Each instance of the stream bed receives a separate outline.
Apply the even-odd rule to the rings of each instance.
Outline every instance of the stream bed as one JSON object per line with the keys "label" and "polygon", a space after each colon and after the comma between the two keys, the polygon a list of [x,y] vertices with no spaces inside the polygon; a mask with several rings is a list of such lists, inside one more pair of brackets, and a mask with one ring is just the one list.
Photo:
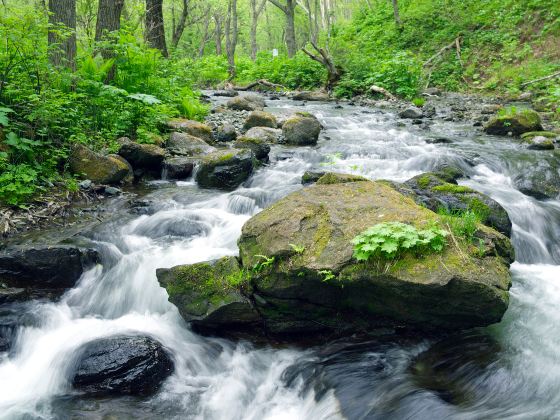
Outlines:
{"label": "stream bed", "polygon": [[[399,419],[449,419],[560,418],[560,401],[560,200],[539,201],[518,191],[512,179],[537,167],[545,151],[530,151],[512,139],[486,136],[467,122],[448,122],[435,118],[429,128],[407,122],[403,124],[394,111],[346,105],[339,109],[332,103],[309,103],[301,109],[298,102],[285,99],[267,102],[267,111],[281,115],[300,109],[316,114],[324,127],[317,147],[272,146],[270,164],[260,168],[247,182],[233,192],[199,189],[194,182],[153,181],[142,198],[143,209],[117,208],[109,219],[84,230],[79,238],[101,251],[102,263],[84,274],[78,285],[57,302],[35,301],[5,305],[0,310],[0,318],[16,314],[23,321],[10,352],[0,353],[0,417],[4,419]],[[444,163],[460,166],[470,178],[459,182],[489,195],[505,207],[513,223],[512,239],[518,258],[511,268],[513,279],[510,306],[502,322],[490,327],[457,333],[442,339],[385,338],[368,342],[342,340],[312,348],[256,346],[249,343],[199,336],[191,331],[156,280],[155,269],[237,254],[237,241],[244,223],[253,215],[289,193],[301,188],[301,175],[308,170],[352,173],[375,179],[403,181]],[[153,398],[85,398],[73,392],[67,379],[76,349],[90,340],[120,334],[152,335],[172,353],[176,370]],[[453,141],[447,144],[427,144],[426,138],[441,136]]]}

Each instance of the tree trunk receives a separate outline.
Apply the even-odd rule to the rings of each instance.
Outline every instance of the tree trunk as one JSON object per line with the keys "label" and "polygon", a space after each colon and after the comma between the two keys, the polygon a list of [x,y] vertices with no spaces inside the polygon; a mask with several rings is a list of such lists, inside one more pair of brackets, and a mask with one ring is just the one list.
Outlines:
{"label": "tree trunk", "polygon": [[[77,69],[75,60],[76,54],[76,0],[49,0],[49,22],[54,28],[48,32],[48,42],[50,49],[49,54],[50,62],[55,66],[66,66],[73,70]],[[69,36],[60,36],[57,32],[60,25],[64,25],[65,29],[70,31]]]}
{"label": "tree trunk", "polygon": [[285,38],[287,47],[288,55],[291,59],[296,53],[297,47],[295,29],[295,9],[297,5],[296,0],[285,0],[286,4],[280,3],[280,0],[267,0],[269,1],[283,12],[286,18],[286,25]]}
{"label": "tree trunk", "polygon": [[214,16],[215,24],[215,33],[216,55],[219,55],[218,56],[223,54],[222,49],[222,40],[223,36],[222,25],[222,17],[218,14]]}
{"label": "tree trunk", "polygon": [[[97,41],[101,41],[108,38],[107,37],[109,33],[120,30],[120,20],[121,14],[124,4],[124,0],[99,0],[95,39]],[[114,79],[116,70],[114,65],[112,66],[107,75],[104,83],[108,83]],[[105,49],[101,51],[103,58],[108,59],[113,57],[113,52]]]}
{"label": "tree trunk", "polygon": [[251,60],[255,61],[258,49],[257,41],[256,37],[257,35],[258,19],[265,7],[267,0],[262,0],[257,6],[257,0],[251,0],[251,24],[250,33],[251,55]]}
{"label": "tree trunk", "polygon": [[163,10],[162,6],[163,0],[146,0],[146,18],[145,39],[147,43],[152,47],[160,50],[163,56],[167,57],[168,55],[165,37],[163,14]]}
{"label": "tree trunk", "polygon": [[186,21],[189,14],[189,0],[183,0],[183,9],[177,25],[173,32],[172,39],[172,44],[174,48],[176,48],[181,38],[184,31],[186,25]]}
{"label": "tree trunk", "polygon": [[316,52],[317,51],[318,55],[313,54],[304,48],[301,50],[312,59],[318,62],[324,66],[327,71],[327,79],[325,87],[328,92],[331,92],[332,90],[340,80],[343,75],[343,69],[339,66],[335,64],[332,57],[330,53],[327,49],[318,47],[315,43],[311,43]]}
{"label": "tree trunk", "polygon": [[228,14],[226,24],[226,51],[228,63],[228,70],[231,81],[235,76],[235,52],[237,44],[238,30],[237,5],[237,0],[229,0],[228,7]]}
{"label": "tree trunk", "polygon": [[392,0],[393,9],[394,13],[394,16],[397,27],[402,27],[402,22],[400,18],[398,3],[398,0]]}

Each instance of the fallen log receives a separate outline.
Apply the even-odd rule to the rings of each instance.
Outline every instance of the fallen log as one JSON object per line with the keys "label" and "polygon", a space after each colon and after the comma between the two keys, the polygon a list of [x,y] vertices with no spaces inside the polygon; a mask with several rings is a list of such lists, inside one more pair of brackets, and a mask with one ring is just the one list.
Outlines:
{"label": "fallen log", "polygon": [[246,85],[248,86],[234,86],[233,89],[239,91],[247,91],[252,89],[257,86],[264,86],[270,88],[285,90],[287,89],[284,86],[270,82],[265,79],[261,79]]}
{"label": "fallen log", "polygon": [[379,86],[373,85],[368,89],[373,93],[377,93],[382,95],[389,99],[391,101],[396,101],[398,100],[394,95],[384,88]]}
{"label": "fallen log", "polygon": [[550,75],[533,80],[521,84],[521,88],[522,87],[535,83],[546,80],[551,79],[556,77],[560,77],[560,71]]}

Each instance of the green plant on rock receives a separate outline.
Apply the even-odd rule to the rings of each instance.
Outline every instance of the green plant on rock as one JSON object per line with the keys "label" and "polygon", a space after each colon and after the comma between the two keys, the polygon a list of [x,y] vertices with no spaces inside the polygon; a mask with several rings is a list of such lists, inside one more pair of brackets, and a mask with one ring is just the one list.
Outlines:
{"label": "green plant on rock", "polygon": [[261,260],[259,261],[253,265],[252,270],[255,273],[259,273],[273,265],[275,261],[275,257],[270,257],[263,255],[254,255]]}
{"label": "green plant on rock", "polygon": [[305,250],[305,246],[293,244],[291,242],[289,245],[293,250],[296,254],[303,254]]}
{"label": "green plant on rock", "polygon": [[433,226],[420,230],[409,224],[398,222],[386,222],[372,226],[357,236],[352,241],[354,248],[354,252],[353,256],[359,261],[366,261],[372,258],[391,260],[396,259],[408,252],[419,254],[431,252],[441,252],[446,244],[447,231],[437,226]]}
{"label": "green plant on rock", "polygon": [[470,209],[463,211],[450,211],[441,207],[438,212],[444,219],[445,223],[447,224],[454,235],[465,239],[470,242],[472,242],[478,229],[478,225],[482,219],[481,215],[477,211]]}
{"label": "green plant on rock", "polygon": [[327,282],[335,278],[336,277],[334,273],[330,270],[322,270],[318,271],[318,273],[323,276],[322,282]]}

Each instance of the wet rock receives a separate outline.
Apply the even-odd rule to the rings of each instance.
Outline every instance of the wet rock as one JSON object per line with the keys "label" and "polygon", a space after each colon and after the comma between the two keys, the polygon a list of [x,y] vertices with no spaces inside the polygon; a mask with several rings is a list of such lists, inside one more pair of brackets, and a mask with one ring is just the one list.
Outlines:
{"label": "wet rock", "polygon": [[93,184],[91,180],[87,179],[85,180],[84,180],[79,183],[79,187],[82,189],[87,190],[91,188]]}
{"label": "wet rock", "polygon": [[139,395],[146,396],[155,393],[159,388],[164,380],[173,373],[174,365],[170,353],[157,341],[149,337],[123,336],[119,336],[95,340],[86,344],[77,352],[78,356],[75,369],[71,381],[73,387],[88,394],[125,395]]}
{"label": "wet rock", "polygon": [[313,145],[317,144],[319,134],[322,128],[320,123],[315,116],[306,112],[299,112],[288,118],[282,127],[282,132],[287,144],[304,146],[305,145]]}
{"label": "wet rock", "polygon": [[185,119],[173,119],[168,121],[167,125],[170,130],[179,132],[186,133],[192,136],[197,137],[207,142],[212,142],[213,139],[211,127],[206,124],[197,121]]}
{"label": "wet rock", "polygon": [[277,128],[277,122],[275,116],[267,112],[261,111],[254,111],[250,113],[245,122],[244,127],[246,130],[250,129],[254,127],[264,127]]}
{"label": "wet rock", "polygon": [[322,176],[326,174],[326,172],[322,171],[323,172],[306,171],[303,175],[301,181],[301,183],[305,185],[307,184],[311,184],[317,182]]}
{"label": "wet rock", "polygon": [[[481,223],[493,228],[506,236],[511,237],[512,223],[505,209],[497,202],[484,194],[465,186],[456,185],[456,178],[450,170],[440,172],[426,173],[414,177],[404,183],[404,187],[395,187],[401,192],[409,196],[416,202],[435,212],[441,208],[453,213],[471,210],[477,213],[481,219]],[[410,192],[405,191],[406,187],[410,188]]]}
{"label": "wet rock", "polygon": [[497,116],[490,119],[484,127],[485,132],[492,135],[507,135],[510,133],[515,136],[519,136],[524,133],[543,130],[540,116],[536,111],[528,109],[524,109],[518,111],[506,113]]}
{"label": "wet rock", "polygon": [[114,187],[107,187],[104,189],[104,193],[108,195],[113,196],[117,195],[122,194],[122,190],[119,189]]}
{"label": "wet rock", "polygon": [[423,117],[423,114],[421,109],[414,107],[409,107],[404,110],[398,113],[399,117],[403,118],[412,119],[419,119]]}
{"label": "wet rock", "polygon": [[134,169],[141,169],[151,171],[161,171],[163,161],[165,157],[165,150],[158,146],[151,144],[143,144],[135,143],[131,141],[123,142],[119,150],[119,155],[126,159],[131,164]]}
{"label": "wet rock", "polygon": [[514,185],[523,193],[538,199],[555,199],[560,196],[560,170],[557,159],[553,156],[550,160],[546,159],[540,159],[533,164],[532,167],[528,168],[513,179]]}
{"label": "wet rock", "polygon": [[328,93],[323,91],[302,91],[294,94],[292,97],[293,100],[310,101],[329,101],[330,97]]}
{"label": "wet rock", "polygon": [[548,139],[555,140],[559,138],[560,138],[560,134],[558,133],[547,131],[535,131],[533,132],[527,132],[521,135],[521,139],[524,140],[530,140],[535,137],[544,137]]}
{"label": "wet rock", "polygon": [[84,249],[70,246],[54,245],[53,246],[21,247],[10,248],[0,253],[0,283],[5,283],[8,287],[32,289],[34,293],[40,295],[42,290],[46,294],[54,291],[61,292],[74,286],[85,270],[89,268],[99,260],[98,253],[92,249]]}
{"label": "wet rock", "polygon": [[75,144],[72,149],[68,160],[70,169],[72,173],[83,176],[95,183],[100,184],[115,184],[120,182],[131,175],[129,166],[121,160],[120,156],[109,155],[107,156],[96,153],[81,144]]}
{"label": "wet rock", "polygon": [[317,180],[316,185],[326,185],[339,184],[351,182],[355,182],[368,181],[368,179],[361,176],[350,174],[346,174],[330,172],[327,172]]}
{"label": "wet rock", "polygon": [[424,141],[429,144],[450,144],[454,142],[450,139],[445,137],[436,137],[434,138],[429,138]]}
{"label": "wet rock", "polygon": [[203,140],[186,133],[172,132],[166,144],[166,149],[171,155],[188,156],[196,156],[209,154],[217,150],[217,149],[207,143]]}
{"label": "wet rock", "polygon": [[213,93],[213,96],[230,97],[234,97],[239,96],[239,92],[235,90],[231,89],[227,90],[220,90]]}
{"label": "wet rock", "polygon": [[237,138],[237,134],[236,129],[233,125],[234,124],[227,123],[223,123],[217,130],[216,136],[216,140],[219,142],[229,142],[233,141]]}
{"label": "wet rock", "polygon": [[440,89],[435,87],[431,87],[424,90],[424,93],[430,96],[440,96],[442,93]]}
{"label": "wet rock", "polygon": [[194,167],[194,163],[191,158],[183,157],[174,157],[172,158],[167,158],[164,162],[163,166],[166,173],[167,179],[184,179],[188,178],[192,174]]}
{"label": "wet rock", "polygon": [[230,109],[239,111],[243,110],[246,111],[250,111],[261,110],[265,107],[265,103],[263,99],[255,95],[244,95],[242,96],[238,96],[231,99],[227,102],[227,107]]}
{"label": "wet rock", "polygon": [[231,149],[229,150],[222,150],[211,153],[205,156],[201,159],[199,168],[196,174],[196,181],[200,187],[207,188],[216,188],[226,190],[233,190],[250,177],[253,171],[253,155],[251,151],[242,149],[241,150]]}
{"label": "wet rock", "polygon": [[368,228],[382,222],[395,221],[421,226],[437,223],[440,217],[380,182],[361,181],[311,186],[291,194],[253,217],[243,227],[239,247],[242,266],[247,269],[263,262],[262,254],[270,263],[252,276],[253,300],[269,332],[273,334],[306,334],[340,331],[350,332],[367,331],[377,327],[396,327],[404,325],[421,330],[459,329],[491,324],[500,320],[508,305],[508,290],[511,284],[508,270],[512,248],[508,239],[492,229],[478,225],[488,242],[485,246],[498,251],[483,256],[469,249],[467,244],[448,245],[441,254],[407,255],[391,264],[360,263],[353,258],[352,238]]}
{"label": "wet rock", "polygon": [[529,144],[527,148],[530,150],[552,150],[555,148],[552,140],[543,136],[536,136],[534,137],[533,137],[528,140],[525,141],[529,143]]}
{"label": "wet rock", "polygon": [[[167,290],[170,302],[176,306],[184,319],[190,323],[196,331],[206,333],[226,333],[241,329],[256,328],[260,320],[249,299],[242,294],[239,288],[249,281],[235,257],[225,257],[217,260],[189,265],[178,266],[168,269],[157,269],[156,274],[159,282]],[[201,282],[202,277],[207,281]]]}
{"label": "wet rock", "polygon": [[252,151],[255,158],[260,161],[268,162],[269,159],[270,147],[267,143],[260,139],[244,136],[237,139],[233,146],[240,149],[248,149]]}
{"label": "wet rock", "polygon": [[282,131],[278,129],[267,127],[253,127],[246,132],[245,135],[247,137],[258,139],[268,143],[278,143],[279,139],[282,134]]}
{"label": "wet rock", "polygon": [[[23,288],[16,288],[8,287],[5,283],[0,283],[0,304],[5,303],[12,302],[20,300],[24,300],[27,296],[27,291]],[[0,351],[2,351],[2,342],[0,338]]]}

